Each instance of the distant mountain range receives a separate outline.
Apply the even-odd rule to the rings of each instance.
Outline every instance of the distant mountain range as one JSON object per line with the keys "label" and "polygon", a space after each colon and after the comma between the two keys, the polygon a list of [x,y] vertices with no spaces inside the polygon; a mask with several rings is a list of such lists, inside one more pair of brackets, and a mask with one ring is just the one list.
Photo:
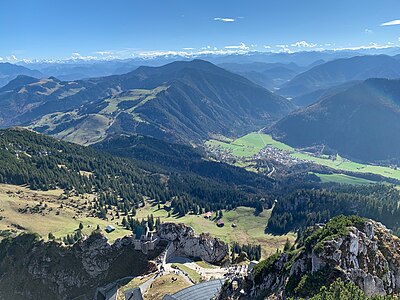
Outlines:
{"label": "distant mountain range", "polygon": [[400,161],[400,115],[400,80],[378,79],[369,79],[346,90],[325,98],[316,103],[305,108],[294,112],[281,120],[269,129],[275,138],[295,147],[307,147],[315,145],[325,145],[328,149],[332,149],[345,157],[365,162]]}
{"label": "distant mountain range", "polygon": [[300,67],[293,63],[288,64],[278,63],[263,63],[255,62],[253,63],[246,63],[242,64],[234,63],[225,63],[218,65],[221,67],[229,71],[239,74],[260,85],[270,90],[277,88],[291,79],[301,72],[307,68]]}
{"label": "distant mountain range", "polygon": [[0,63],[0,87],[4,86],[19,75],[24,75],[39,78],[46,77],[41,72],[17,65],[8,63]]}
{"label": "distant mountain range", "polygon": [[337,85],[332,87],[320,89],[303,95],[301,95],[292,99],[292,101],[296,106],[303,107],[313,104],[325,98],[346,90],[351,87],[363,81],[349,81],[342,84]]}
{"label": "distant mountain range", "polygon": [[109,61],[90,61],[86,62],[78,61],[55,62],[23,64],[25,66],[39,70],[42,73],[48,76],[52,76],[64,81],[69,81],[85,79],[96,77],[99,77],[124,74],[134,70],[140,66],[139,62],[130,60],[113,60]]}
{"label": "distant mountain range", "polygon": [[345,83],[350,81],[363,80],[370,78],[386,78],[393,79],[400,78],[400,61],[393,57],[382,55],[376,55],[372,56],[360,56],[349,58],[333,60],[317,66],[305,72],[298,75],[285,84],[281,86],[278,94],[292,97],[307,94],[319,90],[328,88]]}
{"label": "distant mountain range", "polygon": [[4,127],[12,125],[30,125],[34,129],[61,138],[83,144],[90,144],[116,133],[135,133],[152,136],[163,140],[186,143],[199,142],[208,138],[213,134],[222,134],[228,136],[237,136],[270,124],[290,112],[294,107],[291,102],[257,85],[241,76],[231,73],[208,62],[197,60],[189,62],[176,62],[160,67],[141,67],[127,74],[75,81],[61,81],[53,77],[43,80],[20,76],[0,90],[0,104],[4,108],[0,113],[0,125]]}
{"label": "distant mountain range", "polygon": [[[64,81],[53,77],[38,79],[30,76],[20,75],[0,89],[0,127],[19,125],[27,126],[37,131],[80,144],[95,144],[119,134],[135,134],[148,136],[168,142],[188,144],[200,144],[205,140],[219,135],[234,137],[265,127],[278,139],[296,147],[307,147],[324,144],[326,149],[355,160],[367,162],[395,161],[400,158],[400,146],[396,133],[400,126],[400,97],[397,93],[399,81],[384,79],[367,79],[373,77],[400,78],[400,61],[398,56],[375,55],[371,56],[360,56],[329,61],[318,60],[308,67],[298,65],[294,63],[223,63],[219,66],[200,60],[174,62],[158,67],[143,66],[125,74],[70,81]],[[290,100],[278,95],[290,91],[298,95]],[[274,94],[256,83],[274,87]],[[289,80],[279,89],[275,88],[283,80]],[[296,106],[305,107],[294,112]],[[125,68],[134,67],[128,63]]]}
{"label": "distant mountain range", "polygon": [[[263,63],[272,64],[276,63],[281,64],[289,64],[293,63],[299,66],[304,67],[310,66],[316,62],[329,61],[337,59],[353,57],[359,55],[366,55],[379,54],[394,55],[398,54],[398,47],[386,49],[370,49],[323,51],[308,51],[289,53],[283,53],[261,52],[253,51],[242,53],[210,54],[192,53],[189,51],[175,54],[171,53],[154,55],[144,55],[131,58],[120,59],[101,57],[99,59],[79,57],[63,60],[37,60],[31,61],[27,60],[16,63],[24,67],[37,70],[46,75],[56,77],[61,80],[79,80],[89,78],[123,74],[131,71],[135,69],[139,66],[161,66],[176,61],[189,61],[195,59],[200,59],[209,61],[215,64],[242,64]],[[28,75],[30,74],[19,73],[16,75]],[[3,85],[7,84],[6,80]]]}

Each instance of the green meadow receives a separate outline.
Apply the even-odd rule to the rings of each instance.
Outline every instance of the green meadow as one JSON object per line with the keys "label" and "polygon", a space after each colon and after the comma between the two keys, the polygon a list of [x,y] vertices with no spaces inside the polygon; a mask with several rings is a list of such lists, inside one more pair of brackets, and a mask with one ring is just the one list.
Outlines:
{"label": "green meadow", "polygon": [[[206,143],[207,146],[221,147],[231,151],[232,154],[241,158],[251,157],[259,152],[267,145],[274,147],[281,150],[288,151],[292,157],[316,163],[336,170],[343,171],[365,173],[370,173],[380,175],[389,178],[400,180],[400,169],[394,169],[389,167],[373,165],[363,164],[355,162],[345,159],[338,155],[334,158],[330,158],[327,156],[320,156],[318,157],[306,152],[297,150],[290,146],[275,140],[268,134],[252,132],[231,142],[224,142],[215,140],[211,140]],[[331,178],[337,181],[337,178]]]}
{"label": "green meadow", "polygon": [[326,183],[330,182],[342,184],[363,185],[376,183],[376,182],[369,180],[352,176],[351,176],[344,174],[328,174],[312,173],[320,178],[322,183]]}
{"label": "green meadow", "polygon": [[[284,245],[287,239],[293,242],[297,236],[293,233],[281,236],[276,236],[264,233],[265,228],[272,210],[265,210],[260,214],[256,216],[253,208],[243,207],[239,207],[233,210],[227,211],[224,210],[222,219],[225,223],[225,227],[217,227],[215,220],[207,220],[201,215],[195,215],[189,214],[183,217],[177,217],[173,215],[169,215],[164,209],[158,209],[157,205],[153,205],[147,201],[145,207],[139,208],[135,217],[139,219],[145,218],[152,213],[154,217],[160,217],[162,222],[166,222],[183,223],[193,228],[196,234],[204,232],[210,233],[213,237],[217,237],[228,243],[237,242],[241,244],[260,244],[262,247],[262,254],[264,258],[275,252],[277,248],[281,249]],[[231,225],[236,223],[236,228]],[[216,217],[214,212],[212,218]]]}

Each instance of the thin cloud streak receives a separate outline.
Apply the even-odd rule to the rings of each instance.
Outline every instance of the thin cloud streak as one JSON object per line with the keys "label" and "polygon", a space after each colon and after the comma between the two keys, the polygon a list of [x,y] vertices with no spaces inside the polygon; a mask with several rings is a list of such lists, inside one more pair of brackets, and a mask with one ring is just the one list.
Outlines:
{"label": "thin cloud streak", "polygon": [[400,19],[396,19],[398,20],[393,20],[388,22],[382,23],[381,26],[391,26],[400,25]]}
{"label": "thin cloud streak", "polygon": [[235,22],[237,20],[234,18],[228,18],[216,17],[215,16],[214,21],[219,21],[227,23]]}

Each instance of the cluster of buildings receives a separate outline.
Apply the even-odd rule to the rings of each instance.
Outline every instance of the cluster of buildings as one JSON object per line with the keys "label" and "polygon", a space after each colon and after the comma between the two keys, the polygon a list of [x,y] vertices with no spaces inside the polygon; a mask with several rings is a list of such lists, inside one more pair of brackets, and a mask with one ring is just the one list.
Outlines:
{"label": "cluster of buildings", "polygon": [[209,155],[217,160],[230,164],[236,164],[238,160],[242,159],[246,163],[258,171],[264,173],[269,176],[274,175],[275,171],[275,166],[281,166],[290,167],[295,165],[304,163],[304,161],[291,156],[291,154],[287,151],[276,148],[272,146],[267,146],[263,148],[260,152],[256,154],[251,157],[245,158],[240,158],[232,154],[231,150],[220,146],[213,146],[208,148],[207,149]]}
{"label": "cluster of buildings", "polygon": [[267,146],[261,150],[258,154],[254,156],[254,159],[259,160],[267,159],[281,165],[287,166],[288,167],[302,163],[305,163],[302,160],[292,157],[289,152],[282,150],[276,148],[271,146]]}
{"label": "cluster of buildings", "polygon": [[[203,217],[206,219],[210,220],[212,217],[212,212],[207,212],[203,214]],[[220,220],[217,220],[216,225],[219,227],[223,227],[225,225],[223,220],[222,219],[218,219]]]}

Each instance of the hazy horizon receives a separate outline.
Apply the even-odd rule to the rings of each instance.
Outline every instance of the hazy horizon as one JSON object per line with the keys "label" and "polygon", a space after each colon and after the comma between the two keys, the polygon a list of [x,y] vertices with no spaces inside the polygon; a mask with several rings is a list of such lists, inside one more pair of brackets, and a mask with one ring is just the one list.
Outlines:
{"label": "hazy horizon", "polygon": [[0,52],[0,61],[11,62],[26,60],[93,59],[119,59],[165,55],[232,54],[237,53],[242,54],[254,51],[265,52],[285,52],[335,50],[382,49],[394,48],[400,46],[399,17],[397,13],[400,7],[399,1],[385,1],[385,5],[377,1],[365,5],[364,1],[356,0],[351,2],[342,0],[329,3],[322,1],[307,1],[307,3],[296,1],[255,1],[250,4],[240,1],[213,1],[192,2],[175,0],[171,1],[120,1],[116,4],[105,1],[69,1],[62,4],[47,0],[32,1],[3,1],[0,16],[0,37],[2,41]]}

